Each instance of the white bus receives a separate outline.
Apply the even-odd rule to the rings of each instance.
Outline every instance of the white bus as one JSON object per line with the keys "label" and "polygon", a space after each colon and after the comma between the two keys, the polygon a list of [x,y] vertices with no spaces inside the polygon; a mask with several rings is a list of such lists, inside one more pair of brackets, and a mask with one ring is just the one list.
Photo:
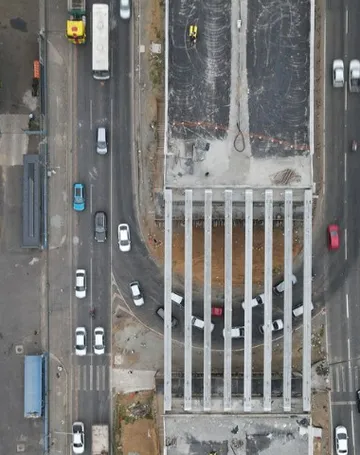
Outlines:
{"label": "white bus", "polygon": [[93,4],[92,11],[92,65],[93,77],[98,80],[106,80],[110,78],[109,65],[109,7],[105,4]]}

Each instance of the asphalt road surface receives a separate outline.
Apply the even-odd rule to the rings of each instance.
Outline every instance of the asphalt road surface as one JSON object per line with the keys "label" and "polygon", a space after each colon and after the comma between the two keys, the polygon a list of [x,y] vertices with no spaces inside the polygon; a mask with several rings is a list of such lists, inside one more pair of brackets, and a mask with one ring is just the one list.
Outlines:
{"label": "asphalt road surface", "polygon": [[326,15],[326,75],[325,98],[326,102],[325,185],[325,223],[338,223],[341,230],[341,247],[339,251],[325,253],[324,284],[328,327],[327,331],[330,368],[332,411],[332,422],[333,428],[340,424],[346,426],[349,434],[349,453],[358,453],[360,449],[360,435],[357,429],[360,423],[360,416],[356,409],[355,392],[360,386],[360,333],[359,329],[360,311],[359,301],[360,289],[359,273],[360,221],[359,201],[360,187],[360,162],[358,153],[349,151],[352,139],[359,139],[360,94],[349,93],[347,84],[342,90],[332,88],[331,71],[332,62],[336,57],[344,60],[346,82],[348,78],[348,70],[350,59],[359,58],[359,30],[360,8],[358,2],[351,0],[346,2],[336,1],[327,2]]}

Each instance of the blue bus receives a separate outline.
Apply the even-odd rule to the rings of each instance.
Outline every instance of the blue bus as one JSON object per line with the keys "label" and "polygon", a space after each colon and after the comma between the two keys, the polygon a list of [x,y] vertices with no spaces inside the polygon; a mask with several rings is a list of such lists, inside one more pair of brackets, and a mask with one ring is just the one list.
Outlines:
{"label": "blue bus", "polygon": [[24,417],[32,419],[41,418],[43,409],[43,363],[44,355],[26,355],[24,362]]}

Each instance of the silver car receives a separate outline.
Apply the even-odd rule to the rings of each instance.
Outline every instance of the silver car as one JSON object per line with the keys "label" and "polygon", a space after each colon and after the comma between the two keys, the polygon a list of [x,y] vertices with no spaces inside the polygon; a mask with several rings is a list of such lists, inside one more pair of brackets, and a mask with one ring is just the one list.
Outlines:
{"label": "silver car", "polygon": [[131,16],[131,0],[120,0],[120,17],[124,20],[129,20]]}
{"label": "silver car", "polygon": [[340,88],[344,86],[344,65],[343,60],[339,59],[335,59],[333,62],[333,86],[336,88]]}

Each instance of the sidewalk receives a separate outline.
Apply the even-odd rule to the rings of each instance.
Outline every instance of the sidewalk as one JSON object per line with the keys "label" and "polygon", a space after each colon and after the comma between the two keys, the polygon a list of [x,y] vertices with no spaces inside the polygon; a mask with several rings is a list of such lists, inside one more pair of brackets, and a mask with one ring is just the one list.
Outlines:
{"label": "sidewalk", "polygon": [[69,172],[71,172],[71,161],[69,160],[71,148],[67,138],[71,138],[71,116],[69,116],[69,106],[71,83],[68,68],[71,68],[70,56],[71,48],[65,38],[66,12],[66,7],[61,0],[56,0],[52,2],[46,2],[47,7],[46,16],[47,44],[47,69],[48,155],[50,176],[48,182],[49,194],[48,203],[49,215],[48,219],[49,231],[48,269],[49,349],[50,356],[49,373],[49,404],[50,436],[49,440],[50,454],[68,453],[70,445],[71,402],[72,398],[71,383],[71,311],[70,304],[71,280],[69,262],[71,258],[71,234],[69,230],[69,220],[67,196],[69,192]]}

